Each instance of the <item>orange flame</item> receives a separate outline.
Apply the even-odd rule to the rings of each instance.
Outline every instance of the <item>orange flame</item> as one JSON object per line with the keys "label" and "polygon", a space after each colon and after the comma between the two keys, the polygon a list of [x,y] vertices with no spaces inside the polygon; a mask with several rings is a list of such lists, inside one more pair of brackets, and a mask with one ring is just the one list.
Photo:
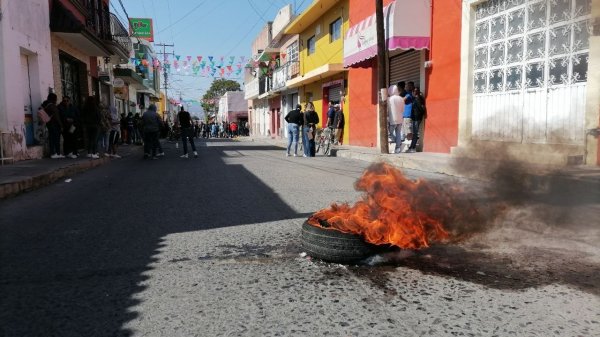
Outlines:
{"label": "orange flame", "polygon": [[450,236],[443,226],[454,219],[452,193],[441,186],[420,179],[415,181],[408,179],[397,169],[387,164],[379,163],[371,166],[355,184],[356,190],[366,192],[362,199],[353,206],[346,204],[332,204],[330,208],[321,210],[312,215],[308,221],[310,225],[324,227],[328,224],[333,229],[348,233],[360,234],[367,242],[375,244],[389,244],[408,249],[418,249],[427,247],[433,242],[445,241]]}

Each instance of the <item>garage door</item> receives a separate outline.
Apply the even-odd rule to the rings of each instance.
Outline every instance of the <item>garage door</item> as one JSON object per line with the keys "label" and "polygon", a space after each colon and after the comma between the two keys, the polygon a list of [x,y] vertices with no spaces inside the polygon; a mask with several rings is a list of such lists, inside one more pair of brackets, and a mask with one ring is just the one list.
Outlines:
{"label": "garage door", "polygon": [[341,92],[342,86],[340,85],[336,85],[328,87],[328,100],[330,101],[334,101],[335,103],[339,103],[341,99]]}
{"label": "garage door", "polygon": [[415,82],[415,86],[420,86],[421,70],[421,62],[420,51],[416,50],[411,50],[390,58],[389,65],[389,85],[394,85],[401,81],[407,82],[411,81]]}

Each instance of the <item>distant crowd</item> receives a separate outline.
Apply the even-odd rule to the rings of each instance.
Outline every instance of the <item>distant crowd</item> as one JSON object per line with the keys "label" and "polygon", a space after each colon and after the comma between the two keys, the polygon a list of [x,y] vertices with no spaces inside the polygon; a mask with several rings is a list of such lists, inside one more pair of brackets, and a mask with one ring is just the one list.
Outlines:
{"label": "distant crowd", "polygon": [[38,110],[38,120],[41,125],[37,137],[42,144],[47,145],[48,156],[53,159],[70,158],[74,159],[80,156],[79,149],[84,148],[86,158],[95,159],[102,157],[122,158],[117,152],[119,145],[144,145],[144,157],[156,159],[164,154],[158,138],[162,137],[182,141],[184,153],[181,157],[187,158],[187,142],[190,142],[194,156],[198,156],[193,142],[194,138],[230,138],[249,135],[249,126],[246,121],[238,122],[206,123],[193,120],[189,113],[182,107],[178,113],[176,123],[167,123],[158,115],[156,106],[152,103],[143,114],[135,113],[119,114],[114,106],[109,107],[97,101],[96,97],[92,96],[87,97],[81,109],[72,103],[70,97],[64,96],[59,104],[57,94],[51,92]]}

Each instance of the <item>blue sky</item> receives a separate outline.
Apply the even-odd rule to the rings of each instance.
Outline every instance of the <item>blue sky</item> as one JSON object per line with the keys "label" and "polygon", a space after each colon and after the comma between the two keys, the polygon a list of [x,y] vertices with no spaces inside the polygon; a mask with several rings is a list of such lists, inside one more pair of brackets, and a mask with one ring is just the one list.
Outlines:
{"label": "blue sky", "polygon": [[[209,55],[218,58],[223,55],[227,60],[230,56],[236,56],[236,64],[240,56],[250,57],[251,47],[252,42],[268,20],[272,21],[280,8],[288,4],[292,4],[298,13],[308,6],[313,0],[126,0],[121,0],[125,10],[130,17],[137,18],[149,17],[153,19],[154,29],[154,43],[175,44],[174,53],[181,56],[182,61],[188,55],[193,57],[202,56],[205,60]],[[180,91],[183,99],[199,99],[209,87],[213,77],[202,77],[172,72],[169,96],[178,97]],[[111,0],[110,10],[125,22],[126,16],[118,0]]]}

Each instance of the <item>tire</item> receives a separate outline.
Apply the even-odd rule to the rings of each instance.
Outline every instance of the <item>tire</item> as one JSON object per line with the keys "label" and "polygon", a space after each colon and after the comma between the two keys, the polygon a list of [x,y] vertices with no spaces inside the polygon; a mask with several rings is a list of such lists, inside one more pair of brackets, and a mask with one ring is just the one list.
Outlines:
{"label": "tire", "polygon": [[316,144],[315,153],[319,153],[321,147],[323,142],[323,140],[322,136],[319,136],[318,140],[319,140]]}
{"label": "tire", "polygon": [[324,156],[328,156],[329,155],[330,145],[330,140],[327,136],[323,141],[322,148],[321,146],[322,153]]}
{"label": "tire", "polygon": [[324,261],[345,264],[350,264],[358,262],[380,251],[377,245],[366,243],[359,235],[340,232],[336,230],[313,226],[306,221],[302,225],[301,239],[303,250],[310,256]]}

